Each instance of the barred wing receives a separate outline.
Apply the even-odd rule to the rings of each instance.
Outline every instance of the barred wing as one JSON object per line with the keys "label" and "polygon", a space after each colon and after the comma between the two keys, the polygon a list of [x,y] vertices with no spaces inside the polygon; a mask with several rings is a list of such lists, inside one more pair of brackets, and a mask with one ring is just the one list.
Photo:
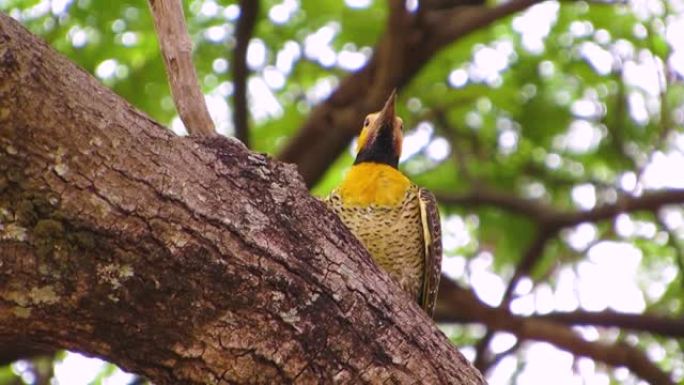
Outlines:
{"label": "barred wing", "polygon": [[425,250],[423,280],[419,303],[429,316],[432,317],[435,305],[441,272],[442,249],[441,230],[439,213],[437,203],[433,194],[428,189],[420,188],[418,193],[423,234],[424,252]]}

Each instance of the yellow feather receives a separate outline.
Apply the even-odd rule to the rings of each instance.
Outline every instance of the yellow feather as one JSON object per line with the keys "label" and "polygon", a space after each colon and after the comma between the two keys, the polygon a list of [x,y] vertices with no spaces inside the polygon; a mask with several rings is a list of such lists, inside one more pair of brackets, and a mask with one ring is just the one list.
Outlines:
{"label": "yellow feather", "polygon": [[388,165],[376,163],[369,163],[365,162],[353,166],[340,186],[338,191],[342,200],[345,205],[367,206],[369,205],[392,206],[401,204],[407,189],[411,186],[411,181],[398,170]]}
{"label": "yellow feather", "polygon": [[355,151],[358,154],[360,151],[365,145],[368,139],[368,133],[369,131],[368,127],[364,127],[359,135]]}
{"label": "yellow feather", "polygon": [[360,152],[360,151],[366,144],[368,140],[369,133],[373,130],[372,124],[380,113],[372,113],[368,114],[364,122],[364,125],[360,134],[357,141],[356,149],[356,153]]}

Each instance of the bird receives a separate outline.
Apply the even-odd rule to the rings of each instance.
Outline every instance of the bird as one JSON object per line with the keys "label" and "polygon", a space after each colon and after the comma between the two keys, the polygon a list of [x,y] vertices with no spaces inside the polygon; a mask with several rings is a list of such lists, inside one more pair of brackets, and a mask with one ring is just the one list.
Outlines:
{"label": "bird", "polygon": [[414,298],[425,312],[432,318],[440,279],[442,252],[440,219],[436,199],[430,191],[411,182],[398,168],[402,148],[404,123],[395,113],[396,91],[392,91],[381,110],[366,116],[356,146],[356,157],[352,166],[340,184],[325,198],[325,202],[369,252],[374,262],[388,274],[410,297]]}

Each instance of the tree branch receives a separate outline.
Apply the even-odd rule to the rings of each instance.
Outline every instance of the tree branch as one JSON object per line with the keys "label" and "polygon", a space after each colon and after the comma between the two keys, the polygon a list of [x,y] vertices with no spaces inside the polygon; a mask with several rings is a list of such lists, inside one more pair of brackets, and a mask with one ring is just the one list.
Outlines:
{"label": "tree branch", "polygon": [[195,135],[212,135],[215,130],[213,122],[208,112],[204,97],[201,91],[192,60],[192,43],[187,31],[181,0],[148,0],[154,20],[158,38],[167,73],[170,88],[180,117],[189,133]]}
{"label": "tree branch", "polygon": [[28,359],[39,356],[53,355],[55,350],[53,349],[46,349],[43,347],[36,346],[25,338],[19,336],[15,339],[11,340],[0,346],[0,367],[4,366],[21,359]]}
{"label": "tree branch", "polygon": [[[537,235],[519,261],[513,276],[508,284],[499,307],[508,308],[515,288],[520,279],[528,274],[542,257],[544,249],[548,241],[557,235],[560,230],[566,227],[574,226],[584,222],[594,222],[612,218],[623,212],[646,211],[655,211],[666,205],[684,203],[684,189],[677,189],[649,192],[637,197],[629,196],[622,197],[614,204],[606,204],[587,211],[561,212],[543,203],[500,193],[482,188],[478,188],[472,193],[460,196],[437,194],[438,200],[444,204],[472,206],[485,205],[498,207],[530,218],[537,223]],[[494,332],[490,328],[476,346],[476,358],[474,363],[477,368],[484,372],[488,365],[486,351]]]}
{"label": "tree branch", "polygon": [[[375,47],[373,56],[362,69],[346,77],[329,98],[314,109],[307,120],[278,156],[281,160],[296,164],[307,185],[314,185],[332,163],[341,153],[360,128],[364,115],[380,108],[390,90],[403,88],[411,79],[433,56],[448,44],[503,17],[510,15],[535,3],[540,0],[514,0],[495,7],[482,6],[452,10],[422,10],[419,17],[408,15],[404,18],[402,28],[395,28],[392,15],[388,19],[386,30]],[[391,54],[397,60],[384,60]]]}
{"label": "tree branch", "polygon": [[443,45],[448,44],[474,31],[488,26],[494,22],[530,7],[535,4],[542,2],[541,0],[512,0],[490,8],[484,6],[470,7],[458,7],[453,9],[436,12],[427,13],[426,22],[430,24],[440,25],[440,28],[436,28],[434,37],[438,40],[438,44]]}
{"label": "tree branch", "polygon": [[641,211],[655,211],[665,206],[684,203],[684,189],[673,189],[653,191],[649,191],[639,196],[623,196],[615,203],[602,205],[588,211],[560,211],[540,200],[531,200],[485,188],[478,188],[469,193],[459,195],[444,193],[434,193],[441,204],[472,207],[483,206],[490,206],[495,207],[525,216],[546,228],[557,230],[577,225],[586,222],[595,222],[612,218],[622,213]]}
{"label": "tree branch", "polygon": [[559,312],[533,316],[533,318],[540,319],[549,320],[568,325],[587,325],[609,327],[616,327],[622,329],[642,332],[646,332],[672,338],[684,338],[684,319],[674,319],[646,314],[628,314],[611,311],[591,312],[578,310],[571,312]]}
{"label": "tree branch", "polygon": [[239,141],[218,136],[181,138],[173,136],[32,35],[11,18],[0,14],[0,227],[0,347],[20,335],[39,347],[75,350],[107,359],[158,384],[257,383],[482,384],[484,380],[420,309],[373,262],[362,246],[322,203],[311,197],[294,168],[248,151]]}
{"label": "tree branch", "polygon": [[[674,253],[674,261],[677,266],[680,273],[684,272],[684,250],[681,244],[680,245],[679,237],[676,232],[672,230],[660,215],[655,215],[656,222],[661,229],[666,232],[668,237],[667,244],[673,249]],[[680,280],[681,285],[684,285],[684,280]]]}
{"label": "tree branch", "polygon": [[652,384],[675,384],[669,375],[651,362],[645,354],[635,347],[622,343],[609,344],[597,341],[593,342],[587,341],[566,326],[549,320],[522,317],[511,314],[507,309],[490,307],[484,304],[471,292],[462,288],[446,277],[442,277],[440,284],[440,300],[437,305],[435,315],[435,320],[447,320],[462,323],[480,323],[485,325],[488,329],[512,333],[519,339],[541,341],[550,343],[577,356],[585,356],[612,366],[624,366],[638,376]]}
{"label": "tree branch", "polygon": [[484,3],[480,0],[424,0],[419,2],[419,5],[422,11],[431,10],[446,9],[464,6],[473,5],[481,5]]}
{"label": "tree branch", "polygon": [[[527,249],[516,267],[515,273],[509,282],[502,298],[499,308],[507,310],[513,297],[514,290],[521,278],[528,274],[533,267],[542,256],[546,245],[549,239],[555,235],[555,230],[542,227],[538,227],[538,233]],[[474,362],[475,367],[484,372],[490,366],[486,352],[494,333],[494,329],[488,329],[486,333],[476,346],[476,358]]]}
{"label": "tree branch", "polygon": [[505,193],[486,188],[478,187],[471,192],[459,195],[440,192],[435,192],[436,197],[439,202],[445,205],[449,205],[469,207],[490,206],[494,207],[527,217],[532,220],[538,222],[543,222],[548,215],[553,215],[555,209],[538,200],[525,199],[509,193]]}
{"label": "tree branch", "polygon": [[[554,322],[570,326],[587,325],[605,327],[611,327],[640,332],[645,332],[671,338],[684,338],[684,319],[669,318],[652,314],[634,314],[620,313],[608,310],[600,312],[591,312],[579,310],[570,312],[556,312],[540,315],[531,315],[530,318]],[[448,301],[446,295],[438,297],[438,308],[441,310],[435,313],[435,321],[439,323],[462,323],[469,322],[470,318],[464,318],[461,310]],[[447,285],[446,291],[463,291],[451,295],[465,296],[466,290],[458,287],[452,288]],[[472,300],[472,296],[463,300],[466,301]],[[448,276],[441,279],[449,280]]]}
{"label": "tree branch", "polygon": [[233,53],[233,57],[234,109],[233,118],[235,129],[235,136],[249,148],[249,130],[247,92],[247,81],[249,72],[246,60],[247,52],[259,10],[259,0],[240,0],[240,16],[237,23],[236,36],[236,44]]}
{"label": "tree branch", "polygon": [[547,219],[544,225],[549,225],[559,228],[571,227],[586,222],[596,222],[612,218],[619,214],[640,211],[656,211],[666,205],[679,204],[684,203],[684,189],[670,189],[647,192],[640,196],[624,196],[618,199],[617,203],[603,205],[587,211],[566,212],[555,215]]}

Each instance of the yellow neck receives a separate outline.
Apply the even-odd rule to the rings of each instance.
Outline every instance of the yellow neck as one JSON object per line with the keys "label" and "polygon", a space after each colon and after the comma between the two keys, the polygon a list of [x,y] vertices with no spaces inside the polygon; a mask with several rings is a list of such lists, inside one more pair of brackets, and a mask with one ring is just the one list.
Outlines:
{"label": "yellow neck", "polygon": [[400,204],[405,194],[406,190],[410,187],[411,183],[403,174],[396,169],[388,165],[377,163],[364,162],[353,166],[340,186],[338,191],[344,203],[348,205],[368,206],[369,205],[395,205]]}

